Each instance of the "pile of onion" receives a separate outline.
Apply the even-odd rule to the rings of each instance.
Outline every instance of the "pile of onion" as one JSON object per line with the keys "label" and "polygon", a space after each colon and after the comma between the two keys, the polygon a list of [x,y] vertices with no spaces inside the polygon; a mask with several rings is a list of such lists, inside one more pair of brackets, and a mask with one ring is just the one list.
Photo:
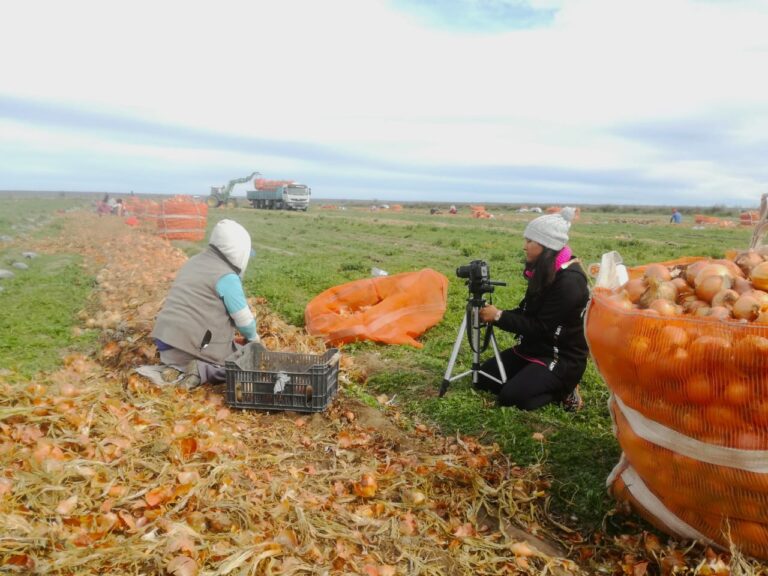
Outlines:
{"label": "pile of onion", "polygon": [[734,260],[722,259],[703,259],[685,266],[668,267],[660,262],[646,266],[642,277],[631,279],[611,296],[612,303],[625,310],[644,310],[646,314],[665,316],[687,315],[721,321],[751,322],[768,324],[768,263],[762,251],[749,250],[738,254]]}

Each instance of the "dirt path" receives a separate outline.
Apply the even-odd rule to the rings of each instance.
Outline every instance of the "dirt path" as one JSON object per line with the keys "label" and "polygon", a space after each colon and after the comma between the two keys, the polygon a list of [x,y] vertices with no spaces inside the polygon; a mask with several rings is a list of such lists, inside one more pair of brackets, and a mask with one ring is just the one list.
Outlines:
{"label": "dirt path", "polygon": [[[462,574],[539,573],[546,568],[561,574],[580,573],[571,560],[549,556],[562,550],[544,540],[538,511],[546,496],[540,471],[511,467],[499,451],[468,438],[443,438],[421,424],[414,426],[391,407],[370,408],[345,396],[343,384],[356,373],[352,359],[343,360],[342,392],[325,413],[310,415],[230,411],[224,404],[222,390],[207,385],[192,393],[154,386],[131,371],[135,365],[157,361],[148,333],[172,278],[186,257],[167,242],[111,219],[81,214],[63,217],[66,224],[63,236],[36,246],[38,251],[82,253],[98,281],[90,305],[81,315],[83,328],[101,331],[101,347],[95,358],[69,356],[62,369],[32,382],[0,382],[0,461],[5,471],[0,479],[0,555],[4,564],[37,573],[78,573],[263,574],[323,573],[382,575],[391,574]],[[254,300],[261,334],[270,349],[320,350],[321,344],[271,315],[264,301]]]}

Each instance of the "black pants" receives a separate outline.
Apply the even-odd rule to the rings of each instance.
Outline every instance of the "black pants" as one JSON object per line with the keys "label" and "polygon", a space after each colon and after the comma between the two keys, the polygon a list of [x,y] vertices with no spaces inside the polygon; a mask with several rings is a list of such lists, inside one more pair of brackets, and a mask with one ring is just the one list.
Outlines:
{"label": "black pants", "polygon": [[[534,410],[547,404],[561,401],[575,388],[575,384],[568,385],[550,371],[547,367],[520,357],[510,348],[500,353],[503,364],[506,372],[507,380],[503,386],[480,374],[476,388],[497,394],[499,406],[514,406],[524,410]],[[500,378],[498,364],[494,356],[481,365],[481,371]]]}

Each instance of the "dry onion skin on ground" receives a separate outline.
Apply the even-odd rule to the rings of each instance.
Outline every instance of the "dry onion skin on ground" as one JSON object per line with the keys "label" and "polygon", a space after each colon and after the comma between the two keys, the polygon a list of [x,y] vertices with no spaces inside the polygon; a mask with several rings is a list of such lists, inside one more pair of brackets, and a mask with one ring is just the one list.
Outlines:
{"label": "dry onion skin on ground", "polygon": [[[37,250],[81,252],[99,281],[91,305],[82,315],[83,327],[101,330],[103,347],[94,359],[70,354],[61,369],[31,381],[0,381],[0,564],[20,572],[67,574],[274,574],[531,574],[642,573],[651,564],[665,574],[698,566],[699,574],[723,574],[724,558],[710,551],[701,558],[643,533],[602,540],[598,535],[587,542],[571,530],[553,525],[547,515],[549,481],[539,467],[515,467],[498,449],[467,438],[443,438],[423,424],[403,431],[408,422],[393,407],[383,405],[384,415],[341,394],[326,413],[307,416],[229,411],[219,390],[206,386],[194,392],[157,388],[130,372],[130,367],[155,359],[155,350],[147,334],[183,255],[168,242],[87,214],[65,215],[63,237],[38,244]],[[322,345],[270,313],[264,300],[252,299],[262,337],[272,350],[319,351]],[[342,362],[342,381],[365,376],[346,355]],[[569,546],[584,570],[558,552],[556,539]]]}
{"label": "dry onion skin on ground", "polygon": [[[62,369],[32,382],[2,382],[0,410],[0,462],[4,470],[0,486],[0,556],[4,564],[43,573],[124,573],[215,574],[316,572],[374,574],[516,573],[579,572],[573,561],[549,556],[503,531],[509,517],[518,527],[538,523],[536,516],[547,491],[540,470],[512,467],[498,449],[467,439],[438,437],[424,425],[405,435],[396,425],[369,427],[359,405],[340,398],[323,414],[304,416],[229,411],[219,391],[207,386],[193,393],[155,387],[129,371],[129,367],[154,359],[154,350],[147,332],[184,254],[166,242],[95,218],[84,227],[81,216],[66,242],[41,243],[38,248],[83,253],[89,265],[100,266],[93,305],[82,316],[84,326],[101,330],[104,343],[96,360],[71,354]],[[320,344],[260,309],[260,334],[272,349],[317,350]],[[252,299],[255,308],[266,304]]]}

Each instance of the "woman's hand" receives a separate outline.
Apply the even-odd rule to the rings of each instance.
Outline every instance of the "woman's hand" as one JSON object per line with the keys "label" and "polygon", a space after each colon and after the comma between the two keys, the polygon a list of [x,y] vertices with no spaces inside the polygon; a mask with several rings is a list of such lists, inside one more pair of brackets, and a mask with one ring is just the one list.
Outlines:
{"label": "woman's hand", "polygon": [[486,323],[490,323],[494,322],[499,309],[492,305],[487,305],[479,309],[479,317],[481,322]]}

